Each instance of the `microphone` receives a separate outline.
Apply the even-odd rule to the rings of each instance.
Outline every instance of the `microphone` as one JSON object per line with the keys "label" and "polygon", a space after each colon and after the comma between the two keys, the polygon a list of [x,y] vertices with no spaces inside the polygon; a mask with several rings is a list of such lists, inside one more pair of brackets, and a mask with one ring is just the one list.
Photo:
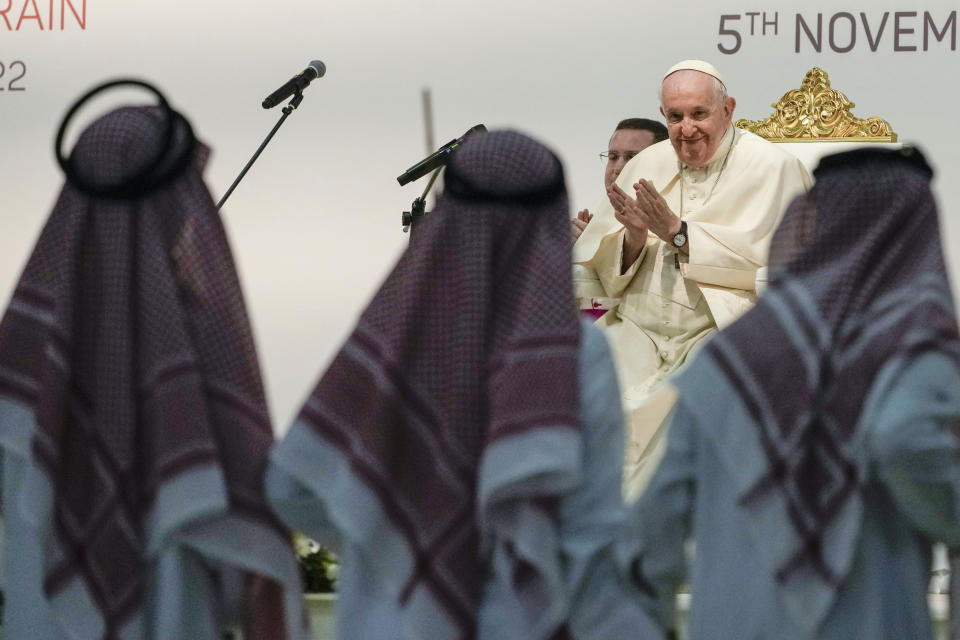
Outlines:
{"label": "microphone", "polygon": [[269,95],[262,103],[263,109],[269,109],[275,106],[298,91],[303,91],[310,83],[314,79],[323,77],[325,73],[325,66],[323,62],[318,60],[313,60],[305,70],[291,79],[278,89]]}
{"label": "microphone", "polygon": [[437,168],[446,165],[452,152],[464,142],[471,134],[488,131],[483,124],[478,124],[471,128],[462,136],[449,142],[428,157],[406,170],[402,175],[397,178],[398,182],[402,186],[419,178]]}

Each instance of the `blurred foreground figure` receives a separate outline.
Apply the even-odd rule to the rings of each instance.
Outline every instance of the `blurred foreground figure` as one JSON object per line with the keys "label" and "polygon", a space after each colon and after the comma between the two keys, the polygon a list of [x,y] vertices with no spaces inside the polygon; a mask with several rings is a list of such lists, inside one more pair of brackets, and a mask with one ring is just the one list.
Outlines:
{"label": "blurred foreground figure", "polygon": [[[932,637],[927,597],[932,541],[960,544],[960,468],[957,433],[960,416],[960,348],[951,292],[944,266],[936,209],[929,185],[931,170],[916,150],[896,151],[864,150],[824,158],[811,192],[793,201],[772,241],[769,264],[771,283],[754,310],[717,335],[675,383],[679,397],[669,428],[666,455],[636,507],[640,553],[633,565],[636,581],[647,588],[663,625],[670,621],[674,590],[686,576],[692,591],[690,638],[919,639]],[[695,541],[694,558],[687,570],[684,542]]]}
{"label": "blurred foreground figure", "polygon": [[445,195],[433,213],[417,227],[407,250],[359,320],[358,326],[305,404],[296,423],[272,455],[267,485],[275,505],[292,526],[341,551],[342,567],[338,581],[337,629],[340,640],[555,639],[658,638],[627,581],[615,573],[610,545],[625,516],[619,492],[624,436],[616,379],[608,348],[596,329],[579,325],[572,295],[567,201],[560,162],[546,148],[515,132],[494,132],[471,138],[447,165]]}
{"label": "blurred foreground figure", "polygon": [[272,435],[249,324],[224,229],[200,174],[209,151],[194,139],[187,122],[174,111],[151,107],[126,107],[98,119],[81,134],[69,162],[69,178],[25,268],[0,327],[0,444],[2,448],[5,603],[3,635],[12,639],[221,639],[226,626],[241,626],[254,615],[279,621],[270,638],[300,638],[301,596],[289,535],[269,510],[261,485]]}

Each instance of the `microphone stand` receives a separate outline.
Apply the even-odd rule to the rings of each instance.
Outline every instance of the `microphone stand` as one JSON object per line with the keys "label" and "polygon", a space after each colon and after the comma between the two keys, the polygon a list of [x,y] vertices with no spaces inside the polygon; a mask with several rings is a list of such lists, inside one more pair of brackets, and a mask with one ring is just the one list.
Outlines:
{"label": "microphone stand", "polygon": [[303,99],[303,95],[301,90],[297,90],[289,103],[281,109],[283,114],[260,146],[256,151],[230,187],[217,204],[216,207],[219,210],[238,185],[243,178],[289,115],[299,106]]}
{"label": "microphone stand", "polygon": [[421,195],[413,201],[410,211],[406,211],[402,212],[402,224],[404,233],[410,231],[412,237],[412,231],[416,224],[420,222],[427,214],[425,210],[426,201],[426,197],[442,170],[444,166],[439,166],[432,174],[425,189]]}

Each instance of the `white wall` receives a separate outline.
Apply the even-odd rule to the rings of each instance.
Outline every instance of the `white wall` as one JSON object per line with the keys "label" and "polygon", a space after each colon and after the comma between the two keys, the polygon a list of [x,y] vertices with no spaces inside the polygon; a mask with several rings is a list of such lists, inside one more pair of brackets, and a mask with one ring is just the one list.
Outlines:
{"label": "white wall", "polygon": [[[425,154],[420,106],[420,89],[428,85],[433,91],[437,144],[458,136],[475,123],[520,129],[544,141],[563,157],[574,206],[591,206],[601,195],[602,168],[596,154],[604,149],[614,123],[625,116],[657,116],[657,90],[662,72],[680,58],[711,59],[722,71],[738,104],[736,117],[765,118],[782,92],[798,86],[808,68],[819,65],[856,104],[855,116],[886,116],[904,141],[920,142],[939,170],[938,188],[949,255],[960,255],[960,226],[950,214],[960,206],[960,182],[950,178],[960,159],[960,131],[951,112],[960,100],[958,53],[949,33],[940,43],[927,28],[928,48],[923,50],[925,11],[940,32],[958,7],[944,0],[926,0],[917,5],[866,0],[845,7],[856,20],[856,41],[848,53],[831,49],[828,28],[833,18],[835,49],[847,48],[852,23],[829,2],[751,2],[717,8],[714,2],[644,3],[635,1],[425,0],[290,0],[286,2],[86,0],[86,26],[81,30],[69,6],[82,10],[83,0],[66,3],[65,29],[59,30],[62,0],[0,0],[0,88],[22,72],[15,59],[27,65],[20,92],[0,91],[0,300],[6,300],[62,181],[52,153],[53,135],[68,104],[94,83],[118,76],[139,76],[157,83],[215,151],[206,177],[215,197],[222,194],[281,113],[258,106],[267,94],[314,59],[324,60],[328,74],[311,85],[303,102],[225,206],[224,216],[241,270],[277,428],[282,432],[407,240],[400,230],[400,214],[423,188],[422,181],[400,189],[394,178]],[[813,27],[823,14],[823,44],[818,54],[801,32],[800,53],[794,50],[797,12]],[[737,53],[721,54],[718,43],[730,49],[735,38],[719,34],[721,14],[742,16],[725,24],[742,32]],[[750,35],[750,11],[777,13],[777,33],[763,35],[760,14]],[[895,11],[918,12],[899,19],[899,40],[895,40]],[[864,13],[877,49],[873,52],[859,13]],[[83,111],[88,121],[105,105],[98,103]],[[877,42],[883,12],[890,14]]]}

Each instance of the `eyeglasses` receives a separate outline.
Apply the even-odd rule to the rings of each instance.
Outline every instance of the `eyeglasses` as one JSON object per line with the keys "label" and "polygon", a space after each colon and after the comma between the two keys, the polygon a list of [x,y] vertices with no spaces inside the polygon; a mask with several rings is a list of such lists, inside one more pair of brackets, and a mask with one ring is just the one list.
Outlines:
{"label": "eyeglasses", "polygon": [[639,153],[639,151],[630,151],[623,153],[606,151],[600,153],[599,156],[603,163],[609,162],[616,163],[622,159],[626,163]]}

